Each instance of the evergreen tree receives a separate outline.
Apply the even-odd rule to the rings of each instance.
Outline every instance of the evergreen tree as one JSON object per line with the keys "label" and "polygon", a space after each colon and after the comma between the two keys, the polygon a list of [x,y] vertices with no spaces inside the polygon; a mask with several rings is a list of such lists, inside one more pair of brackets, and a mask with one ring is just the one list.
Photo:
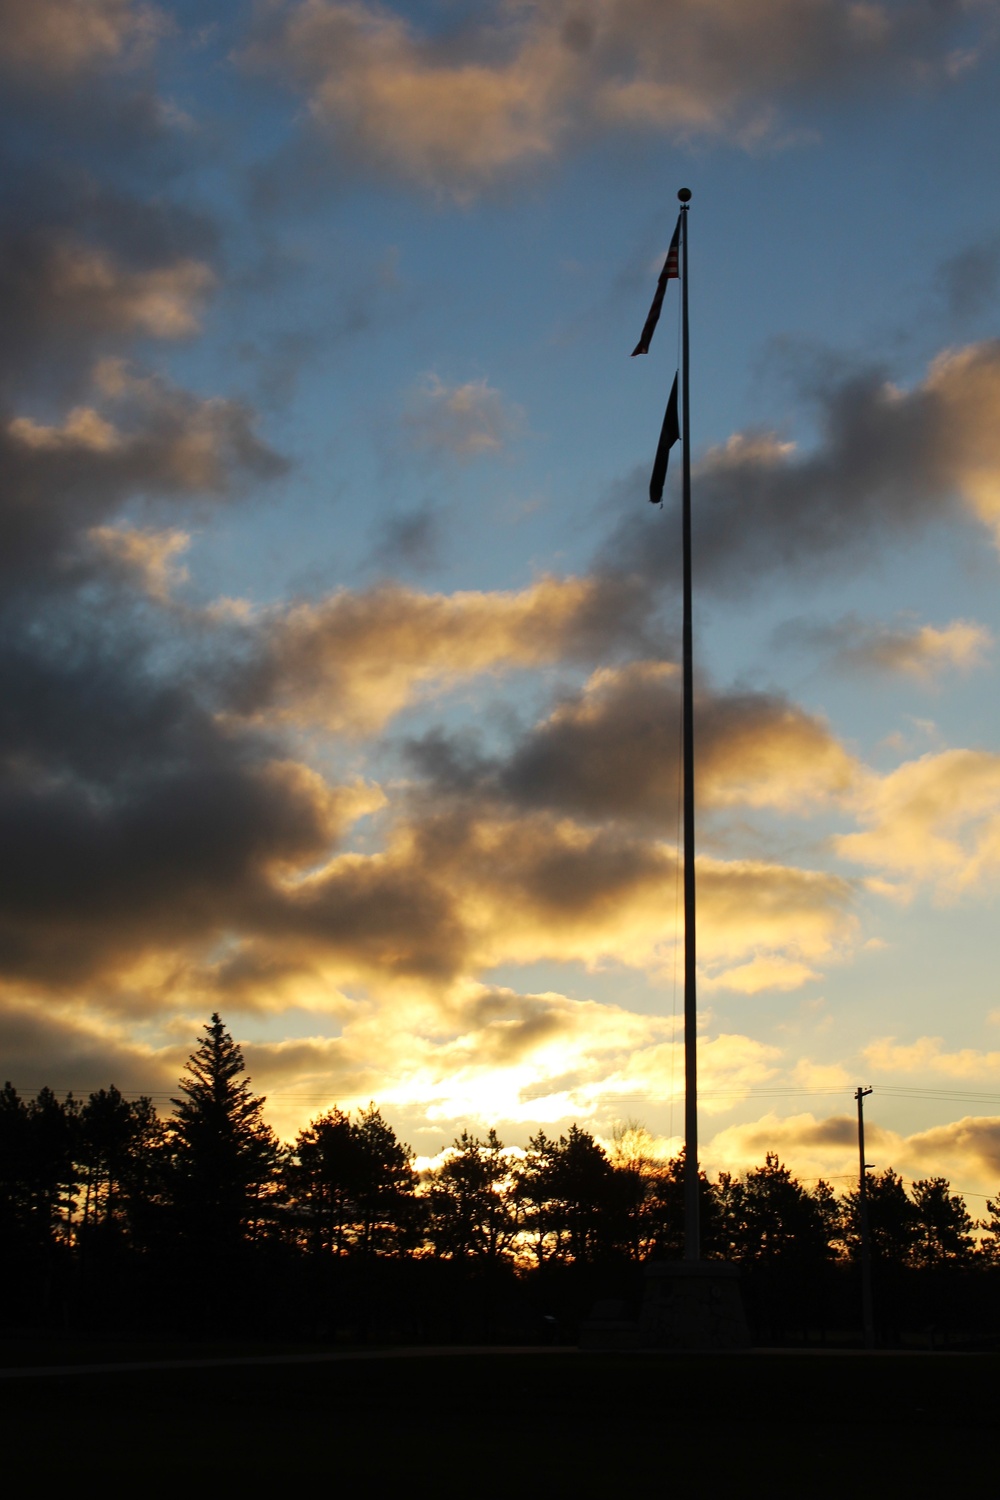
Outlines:
{"label": "evergreen tree", "polygon": [[412,1149],[398,1140],[393,1130],[372,1101],[351,1126],[358,1165],[356,1196],[356,1245],[364,1256],[411,1249],[417,1236],[419,1209],[414,1195],[417,1179],[411,1165]]}
{"label": "evergreen tree", "polygon": [[[866,1185],[871,1250],[873,1261],[897,1268],[912,1265],[915,1244],[919,1233],[915,1206],[906,1191],[903,1181],[891,1167],[881,1173],[873,1172],[868,1175]],[[859,1258],[861,1245],[859,1196],[856,1190],[846,1196],[845,1241],[853,1258]]]}
{"label": "evergreen tree", "polygon": [[215,1012],[179,1081],[180,1098],[171,1099],[176,1111],[171,1123],[174,1193],[182,1233],[207,1248],[229,1251],[259,1228],[275,1185],[281,1150],[277,1138],[263,1118],[264,1098],[252,1094],[241,1051]]}
{"label": "evergreen tree", "polygon": [[129,1102],[114,1085],[91,1093],[79,1116],[79,1156],[83,1186],[82,1229],[131,1234],[137,1219],[145,1223],[151,1199],[155,1196],[156,1166],[164,1131],[150,1099],[145,1096]]}
{"label": "evergreen tree", "polygon": [[979,1251],[985,1261],[991,1265],[1000,1265],[1000,1195],[994,1200],[987,1200],[988,1219],[977,1221],[975,1228],[985,1231],[984,1238],[980,1241]]}
{"label": "evergreen tree", "polygon": [[754,1263],[774,1268],[795,1262],[800,1265],[820,1265],[830,1257],[829,1221],[831,1212],[826,1184],[820,1186],[826,1190],[818,1200],[804,1188],[774,1153],[767,1153],[764,1165],[745,1173],[739,1193],[734,1195],[729,1227],[731,1249],[734,1259],[744,1264]]}
{"label": "evergreen tree", "polygon": [[357,1140],[348,1115],[337,1107],[316,1119],[298,1135],[285,1166],[284,1177],[290,1204],[291,1221],[298,1237],[311,1251],[342,1255],[350,1248],[352,1227],[355,1220],[355,1201],[360,1187],[362,1162]]}
{"label": "evergreen tree", "polygon": [[605,1248],[604,1231],[614,1216],[617,1203],[615,1168],[591,1133],[573,1124],[567,1134],[554,1141],[541,1132],[531,1139],[518,1179],[518,1198],[535,1241],[534,1250],[539,1263],[549,1258],[589,1261],[597,1258]]}
{"label": "evergreen tree", "polygon": [[0,1221],[5,1235],[26,1245],[42,1246],[70,1242],[78,1183],[76,1160],[80,1109],[71,1095],[61,1102],[50,1088],[44,1087],[33,1100],[23,1101],[9,1081],[0,1093]]}
{"label": "evergreen tree", "polygon": [[950,1185],[946,1178],[939,1177],[914,1182],[911,1189],[916,1213],[917,1232],[913,1252],[915,1264],[931,1267],[967,1264],[973,1255],[972,1231],[975,1226],[963,1199],[958,1195],[950,1193]]}

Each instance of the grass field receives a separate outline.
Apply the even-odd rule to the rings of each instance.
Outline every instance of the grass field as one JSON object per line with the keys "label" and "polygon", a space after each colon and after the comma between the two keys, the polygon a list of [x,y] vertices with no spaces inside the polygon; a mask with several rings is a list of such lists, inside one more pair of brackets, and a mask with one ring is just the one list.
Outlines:
{"label": "grass field", "polygon": [[[322,1484],[334,1493],[379,1497],[407,1492],[437,1496],[590,1496],[634,1493],[666,1495],[695,1480],[702,1496],[828,1496],[880,1484],[918,1498],[972,1485],[982,1494],[997,1493],[997,1356],[752,1353],[735,1356],[518,1352],[407,1353],[311,1364],[259,1365],[7,1379],[0,1382],[2,1469],[9,1483],[43,1485],[42,1493],[74,1483],[130,1485],[134,1494],[156,1496],[238,1485],[251,1494]],[[209,1357],[227,1352],[219,1346],[116,1350],[123,1357]]]}

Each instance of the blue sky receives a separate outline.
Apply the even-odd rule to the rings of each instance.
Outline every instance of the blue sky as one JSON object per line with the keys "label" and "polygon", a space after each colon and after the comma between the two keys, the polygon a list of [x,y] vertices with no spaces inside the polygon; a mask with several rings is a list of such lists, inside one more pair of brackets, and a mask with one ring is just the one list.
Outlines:
{"label": "blue sky", "polygon": [[985,1195],[1000,1176],[1000,1001],[994,963],[1000,844],[997,561],[1000,542],[1000,250],[997,5],[785,0],[521,0],[478,6],[289,0],[231,7],[44,0],[10,12],[0,50],[8,93],[0,293],[13,331],[2,374],[7,885],[0,914],[0,1034],[14,1084],[168,1090],[203,1018],[220,1009],[286,1134],[327,1105],[377,1102],[425,1156],[467,1125],[517,1142],[575,1119],[609,1139],[616,1120],[641,1119],[667,1150],[676,1145],[677,470],[661,513],[644,493],[678,343],[675,285],[648,359],[630,360],[685,186],[691,187],[692,426],[695,506],[704,1150],[709,1167],[741,1167],[773,1148],[806,1177],[850,1172],[852,1087],[872,1082],[872,1159]]}

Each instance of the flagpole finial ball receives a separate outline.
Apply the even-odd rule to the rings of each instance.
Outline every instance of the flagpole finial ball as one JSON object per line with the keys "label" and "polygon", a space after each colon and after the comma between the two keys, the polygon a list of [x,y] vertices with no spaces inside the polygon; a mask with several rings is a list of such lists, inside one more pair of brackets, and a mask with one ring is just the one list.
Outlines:
{"label": "flagpole finial ball", "polygon": [[691,200],[692,194],[690,190],[686,188],[683,188],[679,190],[677,195],[680,202],[686,204]]}

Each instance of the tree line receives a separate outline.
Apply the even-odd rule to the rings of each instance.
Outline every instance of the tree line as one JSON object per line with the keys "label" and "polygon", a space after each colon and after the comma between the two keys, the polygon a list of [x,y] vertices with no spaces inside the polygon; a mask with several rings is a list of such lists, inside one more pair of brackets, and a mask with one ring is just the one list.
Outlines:
{"label": "tree line", "polygon": [[[0,1094],[0,1255],[4,1263],[0,1308],[6,1326],[176,1326],[194,1288],[212,1280],[225,1290],[200,1327],[415,1337],[536,1336],[540,1327],[557,1327],[570,1338],[589,1301],[611,1292],[636,1305],[644,1260],[682,1254],[684,1156],[662,1161],[641,1126],[620,1127],[609,1150],[577,1124],[556,1139],[540,1131],[523,1151],[510,1152],[491,1129],[484,1139],[464,1131],[436,1167],[423,1173],[374,1103],[359,1112],[325,1111],[284,1146],[263,1118],[264,1098],[253,1094],[240,1050],[216,1013],[183,1071],[170,1118],[162,1119],[148,1098],[128,1099],[112,1086],[81,1101],[45,1090],[26,1100],[8,1083]],[[757,1168],[700,1179],[704,1254],[741,1265],[750,1318],[759,1338],[820,1337],[855,1326],[861,1214],[857,1189],[838,1195],[828,1182],[803,1183],[772,1153]],[[867,1177],[870,1240],[882,1337],[894,1342],[915,1329],[969,1338],[1000,1296],[1000,1196],[979,1225],[943,1176],[907,1184],[889,1168]]]}

